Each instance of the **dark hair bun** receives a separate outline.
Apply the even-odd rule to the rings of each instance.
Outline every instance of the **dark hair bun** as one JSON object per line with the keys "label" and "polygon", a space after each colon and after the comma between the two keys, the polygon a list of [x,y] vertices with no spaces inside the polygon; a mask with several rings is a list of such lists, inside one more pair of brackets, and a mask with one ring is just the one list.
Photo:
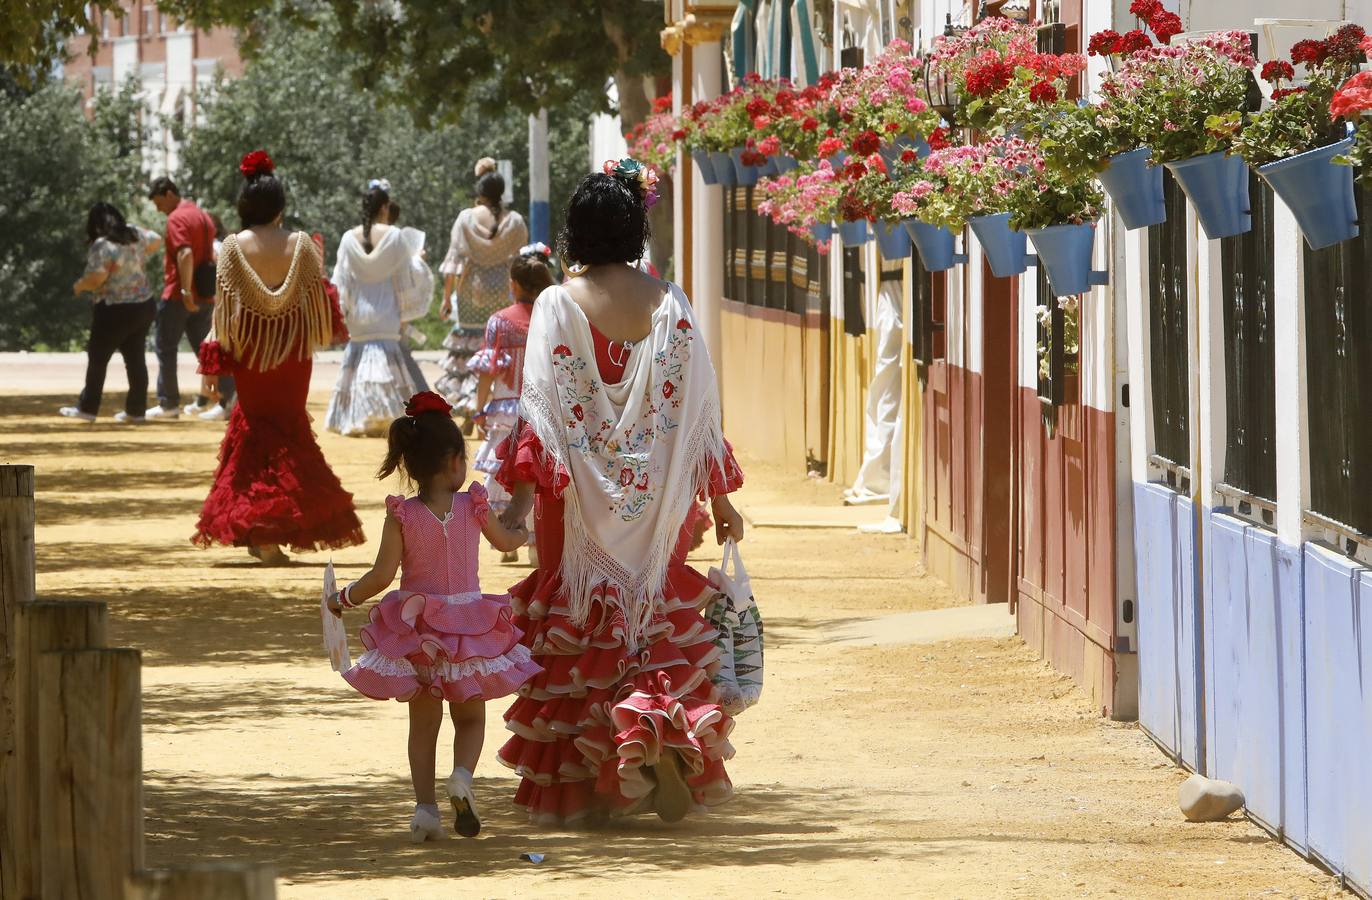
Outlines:
{"label": "dark hair bun", "polygon": [[286,192],[283,182],[272,172],[253,174],[246,176],[238,196],[236,205],[244,229],[271,223],[284,211],[286,203]]}
{"label": "dark hair bun", "polygon": [[569,203],[565,218],[565,225],[559,237],[559,251],[564,260],[586,266],[614,263],[632,263],[641,258],[651,233],[642,189],[636,179],[600,173],[595,173],[583,179]]}

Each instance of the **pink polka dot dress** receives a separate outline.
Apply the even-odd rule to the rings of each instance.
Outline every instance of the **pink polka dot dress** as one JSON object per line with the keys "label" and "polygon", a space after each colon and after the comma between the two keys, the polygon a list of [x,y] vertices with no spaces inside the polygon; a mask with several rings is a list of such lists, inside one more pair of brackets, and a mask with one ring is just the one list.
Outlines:
{"label": "pink polka dot dress", "polygon": [[490,508],[485,488],[474,482],[467,491],[454,493],[451,511],[441,520],[418,498],[387,497],[387,513],[400,524],[404,543],[400,585],[369,610],[369,622],[359,630],[365,652],[343,677],[367,698],[408,701],[422,691],[453,703],[494,699],[512,694],[541,669],[520,642],[523,633],[513,625],[509,595],[482,594],[478,577],[478,547]]}

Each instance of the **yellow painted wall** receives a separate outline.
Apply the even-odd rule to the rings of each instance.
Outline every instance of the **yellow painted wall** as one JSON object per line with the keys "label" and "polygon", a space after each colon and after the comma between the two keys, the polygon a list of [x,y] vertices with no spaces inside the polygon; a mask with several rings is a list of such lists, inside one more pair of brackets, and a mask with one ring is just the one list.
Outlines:
{"label": "yellow painted wall", "polygon": [[831,332],[830,427],[828,461],[828,477],[831,482],[846,484],[851,483],[859,471],[863,456],[864,412],[871,375],[867,336],[853,337],[843,332],[839,322],[835,322]]}
{"label": "yellow painted wall", "polygon": [[807,381],[820,378],[820,373],[806,371],[806,339],[799,317],[727,302],[721,314],[722,349],[727,358],[721,385],[725,431],[731,441],[766,459],[804,471],[807,446]]}

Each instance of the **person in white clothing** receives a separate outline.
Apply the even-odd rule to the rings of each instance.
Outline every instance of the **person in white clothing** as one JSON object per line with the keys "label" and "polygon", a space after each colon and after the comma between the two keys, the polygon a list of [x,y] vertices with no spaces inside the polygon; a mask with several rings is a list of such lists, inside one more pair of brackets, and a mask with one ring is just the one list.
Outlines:
{"label": "person in white clothing", "polygon": [[416,362],[401,341],[403,319],[402,300],[412,294],[423,297],[425,284],[432,293],[432,276],[422,258],[423,234],[411,229],[401,229],[389,225],[390,184],[383,180],[372,180],[363,198],[363,224],[342,235],[332,279],[338,290],[350,337],[339,376],[325,418],[325,428],[345,436],[378,435],[403,412],[407,398],[429,388]]}

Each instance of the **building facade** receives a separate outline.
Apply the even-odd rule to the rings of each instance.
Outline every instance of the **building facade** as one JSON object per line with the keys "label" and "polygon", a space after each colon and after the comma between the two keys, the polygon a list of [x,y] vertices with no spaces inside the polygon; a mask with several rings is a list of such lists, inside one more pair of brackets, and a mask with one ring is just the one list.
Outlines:
{"label": "building facade", "polygon": [[[1035,267],[1013,278],[995,278],[970,233],[958,237],[967,262],[941,273],[924,272],[918,258],[885,261],[872,243],[819,257],[755,213],[749,188],[707,187],[684,155],[678,161],[678,253],[685,286],[702,312],[721,371],[726,427],[739,445],[849,484],[868,452],[864,410],[881,377],[883,296],[899,285],[899,495],[891,506],[931,572],[974,602],[1005,602],[1023,640],[1085,688],[1102,714],[1138,722],[1166,754],[1190,769],[1240,785],[1250,817],[1365,892],[1372,887],[1372,778],[1363,778],[1359,753],[1372,742],[1372,687],[1362,673],[1372,665],[1372,451],[1372,239],[1366,219],[1372,196],[1359,190],[1360,237],[1318,252],[1306,248],[1291,213],[1255,175],[1248,186],[1253,229],[1238,237],[1208,240],[1184,194],[1166,177],[1167,222],[1131,232],[1111,209],[1096,228],[1093,263],[1109,280],[1075,299],[1078,342],[1063,345],[1057,310]],[[822,17],[804,0],[701,4],[670,0],[663,39],[674,60],[678,104],[712,97],[749,71],[813,81],[813,70],[859,63],[899,36],[924,49],[938,35],[992,12],[1034,18],[1056,50],[1081,50],[1093,32],[1135,28],[1126,0],[833,0]],[[1295,40],[1328,35],[1346,21],[1372,28],[1369,0],[1309,0],[1297,14],[1273,0],[1165,0],[1191,33],[1234,28],[1253,34],[1261,61],[1286,55]],[[1086,97],[1100,84],[1103,62],[1095,57],[1077,89]]]}
{"label": "building facade", "polygon": [[69,44],[69,56],[62,66],[62,76],[81,86],[88,98],[101,89],[116,88],[135,78],[139,81],[151,134],[146,165],[150,173],[174,172],[178,165],[177,146],[167,119],[194,124],[196,112],[196,93],[211,89],[217,74],[233,77],[242,73],[243,64],[238,52],[236,31],[222,28],[202,30],[180,23],[161,11],[155,3],[124,0],[119,6],[122,16],[111,9],[98,11],[100,37],[93,55],[90,36],[78,36]]}

